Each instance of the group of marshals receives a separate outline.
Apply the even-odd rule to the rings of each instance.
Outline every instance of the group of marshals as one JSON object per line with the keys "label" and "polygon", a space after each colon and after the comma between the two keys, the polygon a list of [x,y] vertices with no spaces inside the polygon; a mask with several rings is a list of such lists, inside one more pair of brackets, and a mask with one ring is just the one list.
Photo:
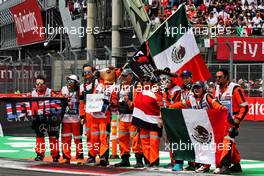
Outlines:
{"label": "group of marshals", "polygon": [[[62,158],[61,163],[70,163],[71,159],[71,142],[73,137],[76,148],[76,156],[77,163],[84,163],[84,157],[82,141],[83,128],[85,131],[88,153],[87,164],[97,164],[95,159],[98,154],[100,160],[99,165],[104,166],[108,165],[110,127],[111,115],[111,106],[117,107],[118,121],[118,141],[122,161],[112,166],[117,167],[129,167],[131,150],[135,154],[136,160],[135,168],[143,168],[144,164],[150,167],[155,167],[159,166],[159,145],[162,134],[163,123],[160,114],[160,107],[183,109],[227,109],[226,102],[232,103],[232,117],[229,117],[230,128],[223,141],[224,144],[231,143],[231,148],[223,149],[221,157],[221,162],[217,163],[217,167],[214,173],[219,174],[226,174],[242,172],[240,161],[240,156],[235,143],[235,138],[238,134],[240,124],[246,116],[248,109],[248,105],[245,99],[245,95],[243,90],[239,85],[229,81],[229,74],[227,70],[219,69],[216,73],[216,89],[209,92],[203,81],[192,82],[192,73],[186,69],[180,74],[182,85],[177,85],[177,75],[170,72],[168,68],[154,71],[155,76],[146,74],[137,82],[131,69],[127,68],[123,70],[119,79],[119,84],[110,86],[102,83],[98,78],[98,72],[90,65],[85,64],[83,67],[83,77],[84,81],[81,85],[78,76],[72,74],[66,78],[67,85],[62,88],[60,93],[56,95],[52,90],[46,87],[46,83],[43,77],[36,78],[36,89],[31,92],[29,96],[36,97],[48,97],[57,96],[66,97],[68,101],[68,105],[62,123],[61,138]],[[53,145],[51,153],[54,162],[58,162],[60,158],[59,149],[59,142],[60,124],[51,122],[39,115],[33,122],[32,126],[36,133],[36,161],[43,161],[45,154],[45,144],[44,135],[49,136],[50,145]],[[209,172],[211,166],[206,163],[195,163],[189,161],[187,167],[183,169],[183,161],[179,160],[173,160],[171,156],[171,163],[167,166],[171,167],[173,171],[192,170],[200,173]],[[86,104],[87,96],[93,94],[104,94],[102,112],[87,112]],[[51,129],[45,134],[41,133],[38,126],[44,122]],[[156,91],[152,91],[155,86],[157,87]]]}

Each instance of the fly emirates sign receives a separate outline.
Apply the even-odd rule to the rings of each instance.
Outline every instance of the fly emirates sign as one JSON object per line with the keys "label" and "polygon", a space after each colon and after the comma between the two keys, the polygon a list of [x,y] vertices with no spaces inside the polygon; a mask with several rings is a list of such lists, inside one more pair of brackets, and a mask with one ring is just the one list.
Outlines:
{"label": "fly emirates sign", "polygon": [[230,50],[227,44],[227,42],[229,42],[233,48],[234,60],[247,61],[264,61],[264,38],[242,37],[239,38],[237,37],[232,38],[228,37],[221,37],[217,38],[218,45],[217,46],[217,59],[222,60],[229,60],[230,56]]}
{"label": "fly emirates sign", "polygon": [[264,98],[260,97],[248,97],[245,99],[247,99],[249,106],[249,110],[245,120],[262,121],[264,121]]}

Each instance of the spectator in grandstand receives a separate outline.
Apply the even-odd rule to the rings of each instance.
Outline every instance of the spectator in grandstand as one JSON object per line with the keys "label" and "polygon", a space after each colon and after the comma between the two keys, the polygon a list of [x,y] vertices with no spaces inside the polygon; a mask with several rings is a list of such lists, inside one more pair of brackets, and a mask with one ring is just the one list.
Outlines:
{"label": "spectator in grandstand", "polygon": [[[185,1],[187,5],[186,10],[191,23],[196,26],[206,25],[210,27],[217,26],[231,27],[231,34],[235,34],[239,36],[261,35],[264,34],[263,18],[264,16],[264,3],[260,1],[248,0],[230,0],[232,1],[224,0],[219,1],[215,0],[208,1],[208,0],[200,1],[202,0]],[[146,0],[145,2],[148,13],[153,21],[158,21],[158,18],[162,22],[172,14],[180,4],[186,0],[163,0],[159,1],[155,0]],[[229,30],[225,30],[225,34],[230,34]],[[156,18],[153,18],[153,13]]]}
{"label": "spectator in grandstand", "polygon": [[207,23],[209,27],[212,27],[216,25],[218,21],[217,17],[215,16],[213,12],[210,12],[210,13],[207,19]]}
{"label": "spectator in grandstand", "polygon": [[74,5],[74,9],[73,14],[76,15],[80,14],[81,10],[81,5],[79,1],[77,0],[75,0]]}
{"label": "spectator in grandstand", "polygon": [[67,1],[67,6],[71,14],[71,16],[74,10],[74,3],[70,0]]}

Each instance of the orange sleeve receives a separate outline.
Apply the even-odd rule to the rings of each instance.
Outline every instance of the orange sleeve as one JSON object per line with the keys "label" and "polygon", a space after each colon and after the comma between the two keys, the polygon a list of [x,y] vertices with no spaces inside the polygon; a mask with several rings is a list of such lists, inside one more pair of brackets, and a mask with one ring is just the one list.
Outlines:
{"label": "orange sleeve", "polygon": [[80,100],[79,107],[80,116],[85,116],[85,104],[83,100]]}
{"label": "orange sleeve", "polygon": [[206,96],[207,102],[208,102],[210,107],[213,109],[215,109],[220,110],[225,108],[216,98],[215,100],[211,94],[207,94],[207,98]]}
{"label": "orange sleeve", "polygon": [[184,101],[177,102],[171,105],[169,105],[169,108],[182,109],[184,109],[188,107],[191,107],[190,101],[188,100]]}
{"label": "orange sleeve", "polygon": [[111,103],[112,108],[113,107],[117,107],[117,101],[118,103],[117,97],[118,99],[117,94],[117,92],[116,91],[112,91],[111,96],[111,101],[110,99]]}
{"label": "orange sleeve", "polygon": [[248,107],[248,103],[245,98],[245,94],[243,89],[240,87],[238,87],[234,89],[233,94],[233,110],[234,118],[240,120],[238,121],[242,121],[245,117],[247,114],[249,108]]}
{"label": "orange sleeve", "polygon": [[158,106],[163,107],[163,97],[161,93],[160,92],[156,92],[155,95],[156,95],[156,99]]}

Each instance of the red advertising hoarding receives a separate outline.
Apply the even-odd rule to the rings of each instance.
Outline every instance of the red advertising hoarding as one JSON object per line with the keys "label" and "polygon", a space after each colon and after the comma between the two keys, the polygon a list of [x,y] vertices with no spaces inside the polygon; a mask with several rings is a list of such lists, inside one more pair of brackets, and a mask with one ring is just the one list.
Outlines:
{"label": "red advertising hoarding", "polygon": [[264,38],[244,37],[218,37],[217,40],[217,59],[220,60],[229,60],[230,58],[230,50],[227,44],[226,45],[227,41],[230,43],[233,48],[233,54],[234,54],[233,58],[234,60],[243,61],[264,61]]}
{"label": "red advertising hoarding", "polygon": [[16,28],[16,32],[17,42],[18,45],[22,45],[29,44],[45,40],[45,36],[41,34],[40,30],[42,30],[43,24],[40,8],[38,4],[37,0],[27,0],[15,6],[10,8],[11,13],[12,13]]}
{"label": "red advertising hoarding", "polygon": [[[32,67],[27,65],[21,66],[6,66],[0,65],[0,83],[3,82],[13,82],[15,79],[19,81],[23,81],[27,80],[31,81],[33,79],[34,81],[36,77],[40,75],[40,66],[34,66],[32,71]],[[46,65],[46,66],[43,67],[43,73],[47,81],[48,85],[50,84],[51,80],[51,66]]]}
{"label": "red advertising hoarding", "polygon": [[264,121],[264,98],[260,97],[247,97],[247,100],[249,104],[249,110],[247,115],[245,119],[245,120],[256,121]]}

